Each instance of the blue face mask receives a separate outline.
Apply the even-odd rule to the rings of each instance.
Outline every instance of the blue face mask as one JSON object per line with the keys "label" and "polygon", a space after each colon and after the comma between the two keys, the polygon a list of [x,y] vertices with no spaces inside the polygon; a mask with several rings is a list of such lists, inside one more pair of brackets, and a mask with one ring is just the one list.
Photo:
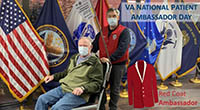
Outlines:
{"label": "blue face mask", "polygon": [[88,49],[89,51],[88,47],[80,46],[78,47],[79,53],[81,56],[85,56],[88,55]]}
{"label": "blue face mask", "polygon": [[118,21],[117,18],[108,18],[107,20],[109,25],[112,26],[116,26]]}

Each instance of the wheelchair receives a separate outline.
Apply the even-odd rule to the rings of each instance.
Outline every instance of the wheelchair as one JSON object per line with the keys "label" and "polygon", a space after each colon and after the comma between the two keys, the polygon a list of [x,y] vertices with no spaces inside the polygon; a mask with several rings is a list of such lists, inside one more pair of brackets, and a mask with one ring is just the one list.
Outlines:
{"label": "wheelchair", "polygon": [[98,101],[96,104],[95,102],[97,94],[92,94],[90,97],[89,101],[85,104],[78,107],[71,109],[74,110],[88,110],[97,108],[95,109],[98,110],[100,109],[101,101],[102,103],[103,94],[106,89],[106,84],[109,80],[111,70],[112,66],[113,65],[109,62],[105,62],[107,63],[103,63],[104,80],[103,81],[102,88],[100,92],[99,99],[98,97]]}

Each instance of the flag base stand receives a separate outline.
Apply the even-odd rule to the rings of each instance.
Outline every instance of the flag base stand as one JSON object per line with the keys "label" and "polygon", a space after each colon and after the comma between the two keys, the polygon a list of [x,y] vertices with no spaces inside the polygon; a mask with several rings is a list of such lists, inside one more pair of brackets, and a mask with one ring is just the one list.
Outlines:
{"label": "flag base stand", "polygon": [[109,93],[106,93],[107,100],[110,100],[110,96]]}
{"label": "flag base stand", "polygon": [[24,110],[24,108],[23,104],[20,104],[19,110]]}
{"label": "flag base stand", "polygon": [[180,82],[179,82],[177,77],[176,75],[175,81],[173,81],[169,84],[175,87],[182,87],[184,85]]}
{"label": "flag base stand", "polygon": [[106,96],[107,100],[110,100],[110,93],[109,95],[108,90],[110,89],[110,85],[109,83],[106,89]]}
{"label": "flag base stand", "polygon": [[200,83],[200,79],[198,78],[198,74],[200,70],[198,64],[196,66],[196,70],[195,77],[189,80],[191,82],[196,84]]}
{"label": "flag base stand", "polygon": [[120,91],[120,97],[124,98],[128,98],[128,93],[126,89],[123,89],[121,93]]}
{"label": "flag base stand", "polygon": [[123,88],[123,89],[120,93],[120,97],[124,98],[128,98],[128,93],[126,89],[127,81],[123,82],[125,83],[121,82],[121,84]]}
{"label": "flag base stand", "polygon": [[160,85],[157,86],[158,89],[163,90],[167,90],[168,88],[168,86],[164,85],[163,80],[160,84]]}
{"label": "flag base stand", "polygon": [[200,79],[197,77],[190,79],[190,82],[197,84],[200,83]]}
{"label": "flag base stand", "polygon": [[182,87],[184,85],[177,80],[175,81],[173,81],[169,84],[175,87]]}

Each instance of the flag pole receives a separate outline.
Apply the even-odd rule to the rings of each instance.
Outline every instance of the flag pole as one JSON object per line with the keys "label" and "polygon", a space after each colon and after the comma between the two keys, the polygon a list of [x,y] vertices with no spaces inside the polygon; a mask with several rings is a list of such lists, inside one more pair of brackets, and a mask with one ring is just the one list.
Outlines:
{"label": "flag pole", "polygon": [[200,71],[200,70],[197,64],[196,66],[196,70],[195,77],[189,80],[191,83],[195,83],[196,84],[200,83],[200,78],[199,80],[198,75]]}
{"label": "flag pole", "polygon": [[[101,27],[97,18],[96,11],[95,13],[93,5],[91,4],[93,13],[94,13],[98,27],[100,31],[100,35],[102,39],[104,47],[105,47],[106,54],[108,59],[110,60],[110,56],[109,55],[107,46],[105,42],[105,40],[103,36],[102,27]],[[90,0],[90,4],[91,2],[92,3],[91,0]]]}
{"label": "flag pole", "polygon": [[[158,89],[163,90],[167,90],[168,88],[168,86],[164,84],[164,82],[161,78],[161,82],[160,85],[157,86]],[[164,38],[165,41],[167,37],[166,31],[167,25],[168,27],[168,22],[164,24],[165,26],[163,30],[165,40]],[[162,32],[161,31],[161,33],[162,33]],[[163,40],[163,42],[164,42],[164,41]]]}
{"label": "flag pole", "polygon": [[[195,77],[189,80],[190,82],[198,84],[199,82],[200,84],[200,78],[199,80],[198,75],[200,71],[200,69],[198,65],[200,62],[199,63],[200,59],[199,57],[197,60],[196,66],[196,70]],[[199,56],[200,54],[200,46],[199,48]]]}

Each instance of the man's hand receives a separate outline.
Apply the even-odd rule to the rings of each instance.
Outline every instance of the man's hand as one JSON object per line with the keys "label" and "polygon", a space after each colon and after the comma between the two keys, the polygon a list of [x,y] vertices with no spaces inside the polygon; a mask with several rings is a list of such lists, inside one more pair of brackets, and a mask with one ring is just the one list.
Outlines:
{"label": "man's hand", "polygon": [[79,88],[75,88],[72,93],[73,94],[79,96],[84,92],[81,87],[77,87]]}
{"label": "man's hand", "polygon": [[106,63],[104,62],[109,62],[109,59],[104,57],[103,56],[100,60],[102,61],[100,62]]}
{"label": "man's hand", "polygon": [[45,83],[47,83],[53,80],[54,78],[54,76],[52,75],[47,75],[44,79]]}

